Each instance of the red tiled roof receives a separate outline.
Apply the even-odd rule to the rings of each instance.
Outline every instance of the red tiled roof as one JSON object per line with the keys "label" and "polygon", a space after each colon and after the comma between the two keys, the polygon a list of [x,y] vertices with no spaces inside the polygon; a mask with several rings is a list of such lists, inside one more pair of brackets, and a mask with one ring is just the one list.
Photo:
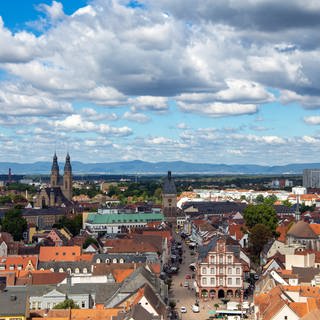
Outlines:
{"label": "red tiled roof", "polygon": [[43,262],[56,261],[78,261],[81,254],[81,247],[77,246],[62,246],[60,247],[40,247],[39,261]]}

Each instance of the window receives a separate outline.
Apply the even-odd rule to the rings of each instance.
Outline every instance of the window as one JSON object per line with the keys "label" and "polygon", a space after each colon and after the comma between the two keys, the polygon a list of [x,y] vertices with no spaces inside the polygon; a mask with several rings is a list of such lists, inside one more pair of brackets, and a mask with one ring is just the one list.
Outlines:
{"label": "window", "polygon": [[228,281],[228,285],[232,285],[232,278],[228,278],[227,283]]}
{"label": "window", "polygon": [[232,256],[229,255],[227,259],[228,259],[228,263],[232,263]]}
{"label": "window", "polygon": [[96,261],[96,263],[101,263],[101,260],[98,258]]}
{"label": "window", "polygon": [[215,268],[210,268],[210,274],[214,274],[215,272]]}
{"label": "window", "polygon": [[59,273],[63,273],[64,272],[63,268],[59,268]]}
{"label": "window", "polygon": [[236,274],[240,274],[240,268],[238,266],[236,269]]}
{"label": "window", "polygon": [[115,257],[112,262],[115,263],[117,263],[117,259]]}
{"label": "window", "polygon": [[236,285],[240,285],[240,278],[236,278]]}
{"label": "window", "polygon": [[86,307],[86,305],[85,301],[82,301],[81,303],[81,307],[84,308]]}
{"label": "window", "polygon": [[219,281],[219,285],[221,285],[222,287],[223,283],[223,278],[220,278]]}
{"label": "window", "polygon": [[87,272],[87,268],[84,268],[83,271],[84,274],[88,273]]}
{"label": "window", "polygon": [[219,257],[219,263],[223,263],[223,256],[221,254]]}
{"label": "window", "polygon": [[207,285],[207,278],[203,277],[202,280],[202,285]]}
{"label": "window", "polygon": [[124,259],[122,258],[120,258],[119,262],[122,263],[124,263]]}
{"label": "window", "polygon": [[223,269],[224,268],[220,267],[219,272],[221,274],[223,274]]}
{"label": "window", "polygon": [[205,274],[207,273],[207,271],[206,267],[203,267],[202,269],[202,273]]}
{"label": "window", "polygon": [[76,275],[77,274],[80,272],[79,268],[76,268],[75,271]]}
{"label": "window", "polygon": [[215,263],[215,256],[211,256],[210,258],[210,262],[213,263]]}
{"label": "window", "polygon": [[210,285],[213,285],[214,287],[215,283],[215,278],[210,278]]}
{"label": "window", "polygon": [[230,266],[228,269],[228,274],[232,274],[232,268]]}

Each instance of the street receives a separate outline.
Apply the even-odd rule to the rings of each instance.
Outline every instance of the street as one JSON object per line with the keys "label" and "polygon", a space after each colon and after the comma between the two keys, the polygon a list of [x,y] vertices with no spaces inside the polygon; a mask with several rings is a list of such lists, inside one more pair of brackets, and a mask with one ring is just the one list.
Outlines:
{"label": "street", "polygon": [[[184,257],[180,267],[178,274],[172,276],[172,293],[170,299],[176,301],[176,309],[178,312],[180,318],[184,320],[188,320],[197,319],[201,320],[208,319],[210,315],[208,310],[213,309],[214,303],[210,303],[210,308],[208,302],[199,301],[200,309],[200,313],[194,313],[191,308],[196,301],[196,294],[194,284],[195,279],[185,279],[185,276],[188,274],[192,275],[193,272],[189,269],[189,264],[195,262],[196,255],[192,256],[191,251],[185,243],[185,242],[180,239],[176,239],[182,242],[183,250],[183,255]],[[186,313],[181,313],[180,309],[182,306],[186,307],[187,311]],[[189,288],[184,286],[184,284],[187,280],[189,284]]]}

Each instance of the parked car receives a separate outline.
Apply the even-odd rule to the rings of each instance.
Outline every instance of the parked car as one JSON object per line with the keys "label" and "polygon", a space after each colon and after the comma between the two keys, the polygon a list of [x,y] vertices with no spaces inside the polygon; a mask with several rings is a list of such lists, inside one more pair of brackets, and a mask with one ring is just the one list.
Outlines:
{"label": "parked car", "polygon": [[199,313],[200,311],[200,307],[197,305],[192,305],[192,311],[195,313]]}
{"label": "parked car", "polygon": [[183,306],[180,308],[180,312],[183,313],[187,313],[187,308]]}
{"label": "parked car", "polygon": [[186,274],[185,279],[191,279],[191,275],[190,274]]}
{"label": "parked car", "polygon": [[189,287],[189,282],[187,281],[184,282],[184,287]]}

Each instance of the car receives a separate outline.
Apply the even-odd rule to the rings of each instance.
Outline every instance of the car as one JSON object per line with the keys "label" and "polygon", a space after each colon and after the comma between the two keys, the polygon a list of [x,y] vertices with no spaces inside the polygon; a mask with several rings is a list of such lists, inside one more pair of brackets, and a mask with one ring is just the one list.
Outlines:
{"label": "car", "polygon": [[187,308],[183,306],[180,308],[180,312],[183,313],[187,313]]}
{"label": "car", "polygon": [[192,304],[192,311],[195,313],[199,313],[200,311],[200,307],[198,305],[194,304],[193,306]]}
{"label": "car", "polygon": [[184,282],[184,287],[189,287],[189,282],[187,281]]}
{"label": "car", "polygon": [[191,275],[190,274],[186,274],[185,279],[191,279]]}

